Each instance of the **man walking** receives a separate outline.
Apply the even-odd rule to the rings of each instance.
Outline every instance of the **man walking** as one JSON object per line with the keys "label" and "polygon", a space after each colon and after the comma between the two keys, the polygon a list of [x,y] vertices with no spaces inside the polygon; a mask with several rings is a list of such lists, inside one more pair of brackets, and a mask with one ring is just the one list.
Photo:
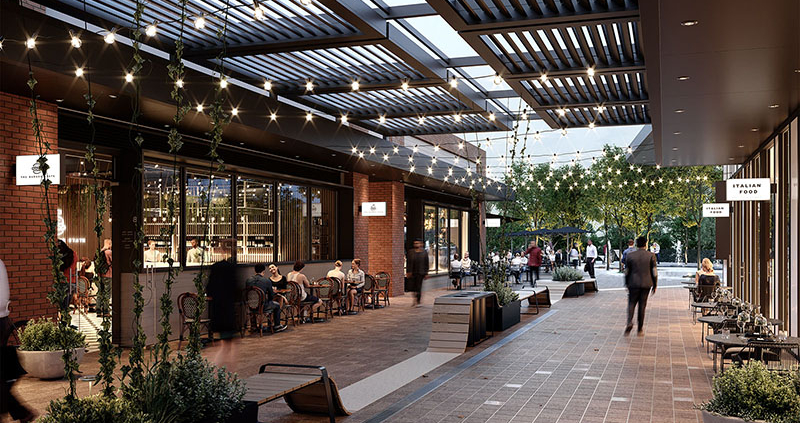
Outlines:
{"label": "man walking", "polygon": [[627,266],[626,264],[626,260],[627,256],[630,252],[635,251],[634,244],[634,240],[629,238],[628,243],[628,247],[622,252],[622,256],[620,261],[621,269],[622,270],[624,271]]}
{"label": "man walking", "polygon": [[626,269],[625,278],[625,283],[629,292],[627,322],[625,330],[626,335],[632,330],[634,310],[638,303],[638,334],[642,335],[647,301],[650,290],[655,294],[657,285],[657,265],[655,255],[646,249],[646,237],[639,237],[636,241],[637,249],[628,253],[625,262]]}
{"label": "man walking", "polygon": [[598,252],[596,246],[594,246],[592,241],[588,239],[587,243],[586,254],[586,268],[591,278],[594,279],[595,277],[595,269],[594,267],[596,259],[598,256]]}
{"label": "man walking", "polygon": [[660,246],[655,240],[651,245],[651,252],[655,254],[657,263],[660,263]]}
{"label": "man walking", "polygon": [[[539,247],[535,241],[531,241],[528,248],[525,252],[528,258],[528,263],[527,261],[528,269],[527,273],[528,275],[528,279],[532,287],[535,287],[540,275],[540,269],[542,262],[542,251]],[[533,275],[535,274],[535,280]]]}
{"label": "man walking", "polygon": [[411,291],[415,293],[414,307],[419,307],[421,302],[421,295],[422,283],[429,270],[429,261],[428,254],[423,248],[423,243],[421,239],[415,239],[413,243],[413,248],[408,251],[407,258],[407,272],[406,276],[411,280]]}

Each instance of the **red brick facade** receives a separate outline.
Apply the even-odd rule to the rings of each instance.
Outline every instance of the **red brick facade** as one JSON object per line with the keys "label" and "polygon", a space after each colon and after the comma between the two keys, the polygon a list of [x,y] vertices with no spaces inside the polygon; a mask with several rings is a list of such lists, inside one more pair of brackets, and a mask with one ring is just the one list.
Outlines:
{"label": "red brick facade", "polygon": [[[369,223],[368,218],[361,216],[359,209],[362,203],[369,201],[369,176],[362,174],[353,172],[347,175],[348,183],[353,186],[354,211],[354,226],[353,230],[354,236],[354,258],[360,258],[362,262],[362,267],[368,271],[369,267],[369,245],[366,241],[369,237]],[[344,263],[344,269],[348,269],[350,264]]]}
{"label": "red brick facade", "polygon": [[[11,302],[11,319],[18,320],[52,314],[56,311],[45,298],[52,285],[51,268],[43,238],[45,230],[43,222],[43,196],[41,186],[16,186],[13,168],[16,155],[33,155],[39,153],[31,126],[28,98],[0,92],[0,200],[0,256],[7,268],[9,275]],[[50,142],[53,154],[58,145],[57,124],[57,107],[53,104],[38,102],[38,113],[43,126],[43,136]],[[57,205],[57,186],[50,189],[50,198],[54,218]]]}
{"label": "red brick facade", "polygon": [[404,191],[404,184],[399,181],[390,181],[388,182],[371,182],[369,188],[369,197],[371,202],[386,202],[387,208],[387,214],[383,217],[369,217],[369,238],[370,272],[375,273],[382,271],[389,272],[392,277],[392,296],[403,295],[404,291],[403,279],[404,275]]}

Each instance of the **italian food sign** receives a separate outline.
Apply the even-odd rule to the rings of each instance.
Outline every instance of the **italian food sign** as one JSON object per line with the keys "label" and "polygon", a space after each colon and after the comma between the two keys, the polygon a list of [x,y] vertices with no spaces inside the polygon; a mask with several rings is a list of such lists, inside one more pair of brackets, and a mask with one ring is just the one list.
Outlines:
{"label": "italian food sign", "polygon": [[750,178],[748,179],[728,179],[726,182],[726,196],[727,201],[761,201],[770,200],[770,179],[766,178]]}

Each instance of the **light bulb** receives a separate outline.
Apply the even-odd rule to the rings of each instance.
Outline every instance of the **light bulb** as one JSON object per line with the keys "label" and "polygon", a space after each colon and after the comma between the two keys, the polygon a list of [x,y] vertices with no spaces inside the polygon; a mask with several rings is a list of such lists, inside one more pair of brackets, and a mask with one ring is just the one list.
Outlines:
{"label": "light bulb", "polygon": [[178,79],[175,81],[175,85],[179,88],[183,88],[184,87],[184,83],[182,79]]}
{"label": "light bulb", "polygon": [[595,124],[594,122],[590,122],[588,126],[590,129],[594,129],[595,128]]}
{"label": "light bulb", "polygon": [[395,153],[395,154],[399,152],[399,147],[397,146],[393,146],[393,153]]}
{"label": "light bulb", "polygon": [[460,122],[461,120],[461,115],[457,113],[454,113],[453,116],[454,121],[456,122]]}
{"label": "light bulb", "polygon": [[314,87],[313,82],[309,80],[309,81],[306,82],[305,86],[305,90],[308,91],[313,91]]}
{"label": "light bulb", "polygon": [[567,130],[564,128],[562,128],[560,132],[562,136],[566,136],[567,134]]}
{"label": "light bulb", "polygon": [[196,109],[196,110],[198,113],[202,113],[204,109],[203,105],[201,104],[197,104]]}
{"label": "light bulb", "polygon": [[221,77],[219,81],[220,88],[224,89],[227,88],[228,84],[227,79],[223,77]]}
{"label": "light bulb", "polygon": [[496,87],[497,86],[501,85],[504,81],[504,80],[500,74],[496,74],[493,80],[493,83]]}
{"label": "light bulb", "polygon": [[348,117],[346,115],[342,115],[340,119],[342,124],[346,124],[348,120]]}
{"label": "light bulb", "polygon": [[149,37],[154,37],[157,33],[157,27],[155,23],[152,24],[146,27],[145,34]]}
{"label": "light bulb", "polygon": [[490,112],[488,118],[490,121],[494,122],[496,118],[495,114],[493,113],[495,112]]}
{"label": "light bulb", "polygon": [[432,174],[433,172],[433,171],[432,167],[428,167],[427,170],[428,174]]}
{"label": "light bulb", "polygon": [[26,42],[26,46],[28,49],[32,49],[35,48],[36,42],[35,38],[31,37],[32,38],[28,38]]}
{"label": "light bulb", "polygon": [[589,77],[593,77],[595,75],[595,71],[594,67],[591,67],[587,68],[587,74]]}
{"label": "light bulb", "polygon": [[464,149],[464,142],[462,141],[463,142],[459,142],[458,147],[459,151],[460,150]]}
{"label": "light bulb", "polygon": [[521,119],[524,120],[528,120],[528,116],[529,117],[527,112],[523,112],[521,116]]}
{"label": "light bulb", "polygon": [[411,171],[409,172],[414,172],[416,168],[415,167],[414,165],[411,165],[409,169]]}
{"label": "light bulb", "polygon": [[312,121],[313,118],[313,114],[311,112],[307,112],[306,116],[306,120],[309,122]]}
{"label": "light bulb", "polygon": [[116,40],[116,36],[114,32],[112,31],[110,32],[109,32],[104,36],[104,40],[106,44],[114,44]]}
{"label": "light bulb", "polygon": [[425,118],[424,116],[420,116],[418,120],[418,123],[421,125],[425,123]]}
{"label": "light bulb", "polygon": [[353,146],[351,150],[353,154],[357,153],[358,151],[357,147]]}
{"label": "light bulb", "polygon": [[202,16],[197,17],[194,22],[194,27],[199,30],[200,30],[204,29],[206,22],[204,16],[200,15]]}
{"label": "light bulb", "polygon": [[254,16],[255,20],[263,20],[264,18],[264,13],[263,9],[259,6],[257,5],[254,10]]}
{"label": "light bulb", "polygon": [[564,117],[566,114],[566,109],[562,108],[558,109],[557,108],[557,112],[559,116]]}
{"label": "light bulb", "polygon": [[75,71],[75,75],[78,77],[82,77],[84,74],[84,69],[80,67],[77,67]]}
{"label": "light bulb", "polygon": [[376,150],[375,147],[370,147],[369,151],[371,155],[372,154],[375,154]]}
{"label": "light bulb", "polygon": [[412,147],[412,151],[415,153],[419,152],[418,151],[418,147],[419,146],[415,145]]}
{"label": "light bulb", "polygon": [[453,88],[457,88],[458,84],[458,79],[455,77],[453,77],[450,81],[449,83],[452,89]]}
{"label": "light bulb", "polygon": [[271,91],[272,89],[272,81],[270,80],[266,80],[264,83],[264,89],[268,91]]}
{"label": "light bulb", "polygon": [[270,115],[270,119],[271,121],[275,121],[277,118],[277,114],[273,112]]}
{"label": "light bulb", "polygon": [[543,73],[544,74],[541,74],[539,79],[540,79],[541,82],[543,82],[547,81],[548,77],[547,74]]}
{"label": "light bulb", "polygon": [[388,154],[384,153],[383,156],[383,161],[388,161],[389,159],[389,158]]}
{"label": "light bulb", "polygon": [[235,107],[231,109],[231,115],[233,116],[237,116],[239,112],[238,113],[238,108],[235,108]]}
{"label": "light bulb", "polygon": [[360,87],[360,86],[359,82],[354,80],[353,82],[352,80],[351,87],[352,91],[358,91]]}
{"label": "light bulb", "polygon": [[402,90],[407,91],[408,91],[409,87],[409,82],[407,81],[403,81],[401,85]]}
{"label": "light bulb", "polygon": [[132,74],[130,73],[126,73],[124,78],[127,83],[129,83],[133,82],[134,78]]}
{"label": "light bulb", "polygon": [[440,150],[440,146],[439,145],[435,145],[434,147],[434,151],[437,152]]}
{"label": "light bulb", "polygon": [[379,122],[380,124],[384,124],[386,121],[386,116],[384,115],[380,115],[379,118]]}
{"label": "light bulb", "polygon": [[80,38],[73,34],[71,36],[71,43],[72,47],[76,48],[80,48],[82,46],[82,42]]}

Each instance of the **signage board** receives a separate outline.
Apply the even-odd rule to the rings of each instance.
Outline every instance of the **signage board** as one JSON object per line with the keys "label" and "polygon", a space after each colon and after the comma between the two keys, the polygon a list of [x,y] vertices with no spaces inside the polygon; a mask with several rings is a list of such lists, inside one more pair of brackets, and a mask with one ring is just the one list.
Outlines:
{"label": "signage board", "polygon": [[[39,167],[38,159],[41,157],[38,155],[24,155],[22,156],[16,156],[16,185],[21,186],[40,185],[43,179],[43,175]],[[60,184],[61,166],[60,156],[57,154],[49,154],[45,156],[46,158],[48,167],[47,176],[52,184],[56,185]]]}
{"label": "signage board", "polygon": [[485,223],[485,227],[490,228],[500,227],[501,225],[501,219],[499,218],[486,218]]}
{"label": "signage board", "polygon": [[320,203],[312,203],[311,205],[312,213],[312,217],[321,217],[322,215],[322,204]]}
{"label": "signage board", "polygon": [[729,203],[707,203],[703,205],[703,209],[702,216],[714,218],[719,217],[730,217],[730,207]]}
{"label": "signage board", "polygon": [[726,201],[761,201],[770,200],[770,190],[771,184],[769,178],[750,178],[746,179],[728,179],[726,182]]}
{"label": "signage board", "polygon": [[386,202],[363,202],[361,208],[362,216],[373,216],[371,217],[380,216],[386,216]]}

